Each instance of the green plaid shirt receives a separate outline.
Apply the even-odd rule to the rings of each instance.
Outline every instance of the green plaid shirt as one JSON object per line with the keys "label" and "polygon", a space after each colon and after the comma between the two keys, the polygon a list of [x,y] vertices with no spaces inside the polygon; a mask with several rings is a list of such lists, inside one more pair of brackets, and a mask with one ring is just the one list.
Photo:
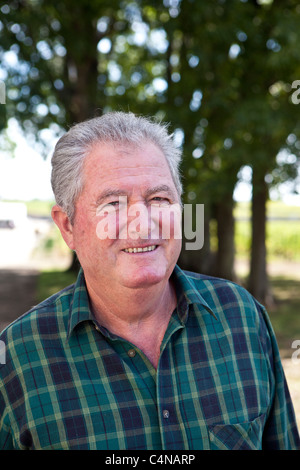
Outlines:
{"label": "green plaid shirt", "polygon": [[230,282],[183,271],[176,266],[173,275],[177,293],[178,305],[171,318],[161,346],[161,352],[157,371],[136,346],[111,333],[96,322],[91,312],[83,273],[80,271],[76,284],[65,289],[37,306],[10,325],[1,335],[6,354],[5,363],[0,365],[0,449],[118,449],[140,450],[263,449],[299,449],[299,437],[274,335],[265,310],[242,287]]}

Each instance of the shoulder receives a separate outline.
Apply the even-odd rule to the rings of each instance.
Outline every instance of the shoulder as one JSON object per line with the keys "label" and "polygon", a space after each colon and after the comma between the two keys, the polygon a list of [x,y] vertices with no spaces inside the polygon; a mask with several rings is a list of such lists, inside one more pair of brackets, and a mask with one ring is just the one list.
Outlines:
{"label": "shoulder", "polygon": [[5,347],[6,359],[15,357],[19,357],[37,348],[42,338],[48,337],[49,339],[62,334],[67,330],[70,307],[72,301],[74,289],[74,285],[71,285],[48,298],[25,313],[5,328],[0,335],[1,346]]}
{"label": "shoulder", "polygon": [[187,271],[184,271],[184,275],[188,278],[192,286],[201,296],[213,312],[217,320],[214,324],[215,331],[220,330],[224,332],[230,333],[237,343],[248,341],[252,344],[259,342],[260,346],[267,356],[274,347],[277,351],[277,345],[274,331],[269,316],[265,307],[257,301],[247,289],[237,283],[224,279],[205,275]]}
{"label": "shoulder", "polygon": [[246,301],[255,301],[251,294],[241,285],[237,283],[230,280],[225,279],[189,271],[184,270],[184,273],[196,290],[208,297],[216,297],[223,301],[233,301],[238,299],[242,299]]}
{"label": "shoulder", "polygon": [[241,316],[246,318],[251,317],[255,320],[258,321],[261,316],[265,316],[266,312],[264,306],[257,301],[246,288],[241,285],[229,280],[188,271],[183,271],[192,286],[201,296],[221,320],[225,316],[227,320],[234,317]]}

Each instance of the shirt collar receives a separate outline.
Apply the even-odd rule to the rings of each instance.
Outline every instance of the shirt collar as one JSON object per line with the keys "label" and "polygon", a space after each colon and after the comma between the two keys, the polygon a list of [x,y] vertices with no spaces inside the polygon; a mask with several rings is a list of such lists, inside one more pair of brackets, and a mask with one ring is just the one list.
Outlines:
{"label": "shirt collar", "polygon": [[73,330],[79,323],[90,320],[93,321],[94,319],[92,312],[90,308],[89,298],[86,286],[84,275],[82,268],[80,268],[78,276],[76,281],[74,285],[73,294],[70,306],[70,313],[69,318],[67,338],[69,338]]}
{"label": "shirt collar", "polygon": [[[215,318],[217,318],[215,314],[199,292],[191,277],[176,265],[172,274],[172,279],[174,282],[177,298],[177,311],[182,323],[186,322],[188,315],[188,306],[192,304],[197,304],[203,307]],[[96,321],[90,307],[90,304],[83,271],[81,267],[80,270],[75,285],[74,283],[73,297],[70,306],[70,312],[67,338],[69,338],[75,327],[80,323],[86,321]]]}
{"label": "shirt collar", "polygon": [[[172,275],[172,278],[175,284],[176,293],[178,302],[178,311],[180,316],[180,309],[181,311],[181,320],[185,323],[187,319],[188,312],[188,308],[184,308],[184,304],[188,305],[195,304],[199,305],[203,307],[216,319],[217,319],[216,315],[206,301],[199,292],[199,289],[196,285],[194,281],[192,276],[191,276],[176,265]],[[201,281],[201,275],[196,274],[197,278],[197,282],[199,283],[199,278]]]}

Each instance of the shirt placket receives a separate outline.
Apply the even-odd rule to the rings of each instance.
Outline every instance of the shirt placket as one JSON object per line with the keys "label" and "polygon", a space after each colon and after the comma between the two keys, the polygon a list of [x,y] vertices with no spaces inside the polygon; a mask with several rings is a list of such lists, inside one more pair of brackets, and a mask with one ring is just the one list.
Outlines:
{"label": "shirt placket", "polygon": [[[133,388],[135,395],[135,403],[131,400],[129,405],[131,412],[135,412],[134,407],[141,420],[142,418],[145,433],[143,434],[145,449],[161,449],[162,444],[160,439],[159,424],[159,420],[157,416],[156,391],[156,371],[150,361],[138,347],[124,339],[109,333],[103,328],[96,326],[97,331],[101,332],[106,337],[106,341],[110,344],[124,365],[126,370],[126,375],[128,382],[128,386]],[[124,428],[122,430],[126,443],[128,438],[127,433],[129,431]],[[141,433],[141,425],[138,432]],[[128,433],[132,435],[132,429]],[[149,433],[149,428],[152,431]]]}
{"label": "shirt placket", "polygon": [[188,449],[188,444],[184,428],[184,423],[178,406],[175,372],[170,363],[171,358],[172,338],[176,332],[184,328],[184,324],[179,321],[177,314],[172,318],[165,335],[161,348],[161,353],[157,371],[157,382],[156,386],[157,402],[157,408],[161,434],[162,450],[183,449]]}

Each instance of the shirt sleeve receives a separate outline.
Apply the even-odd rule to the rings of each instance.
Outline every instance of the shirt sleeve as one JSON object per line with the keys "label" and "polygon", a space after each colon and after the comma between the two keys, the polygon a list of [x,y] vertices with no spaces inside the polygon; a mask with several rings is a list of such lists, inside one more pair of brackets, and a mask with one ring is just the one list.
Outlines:
{"label": "shirt sleeve", "polygon": [[263,450],[300,450],[300,443],[294,410],[284,372],[282,365],[278,346],[272,325],[265,308],[259,305],[260,312],[261,312],[264,325],[267,330],[267,336],[269,337],[268,358],[270,363],[271,373],[273,377],[273,398],[272,403],[265,427],[263,437]]}
{"label": "shirt sleeve", "polygon": [[[11,406],[9,398],[9,393],[7,389],[7,384],[14,375],[14,371],[11,366],[11,362],[9,352],[9,348],[7,348],[7,340],[6,331],[1,333],[0,340],[5,346],[5,355],[0,364],[0,450],[12,450],[16,449],[10,420],[11,416],[10,409],[11,411]],[[12,387],[12,391],[14,391],[14,387]]]}
{"label": "shirt sleeve", "polygon": [[3,415],[2,412],[3,407],[2,400],[2,396],[0,396],[0,417],[1,415],[0,424],[0,450],[11,450],[15,449],[9,425],[5,422],[7,415],[4,413]]}

